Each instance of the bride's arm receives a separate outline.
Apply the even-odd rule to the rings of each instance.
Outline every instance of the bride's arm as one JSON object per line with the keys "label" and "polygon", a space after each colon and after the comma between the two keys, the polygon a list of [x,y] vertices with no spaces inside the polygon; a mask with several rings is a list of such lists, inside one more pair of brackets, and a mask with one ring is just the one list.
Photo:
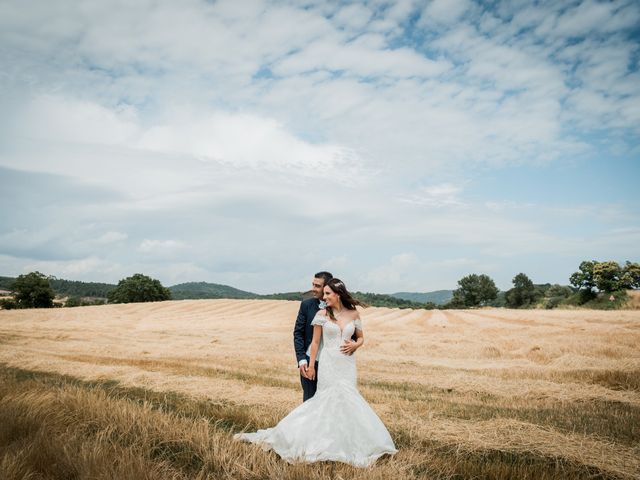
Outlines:
{"label": "bride's arm", "polygon": [[307,371],[310,379],[315,379],[315,363],[318,350],[322,333],[322,327],[319,325],[314,325],[312,341],[310,347],[310,358],[309,365]]}

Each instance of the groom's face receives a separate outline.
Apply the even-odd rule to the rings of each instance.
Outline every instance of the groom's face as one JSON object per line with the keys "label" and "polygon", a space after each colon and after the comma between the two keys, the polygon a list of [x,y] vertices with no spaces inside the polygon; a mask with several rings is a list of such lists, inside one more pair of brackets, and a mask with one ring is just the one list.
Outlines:
{"label": "groom's face", "polygon": [[316,278],[314,277],[312,281],[312,288],[313,296],[318,299],[321,299],[323,295],[324,281],[322,278]]}

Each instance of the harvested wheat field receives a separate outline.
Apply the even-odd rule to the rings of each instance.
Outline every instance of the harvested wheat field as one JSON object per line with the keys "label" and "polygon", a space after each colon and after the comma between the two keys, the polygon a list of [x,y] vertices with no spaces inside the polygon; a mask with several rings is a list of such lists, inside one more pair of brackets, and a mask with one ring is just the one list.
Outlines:
{"label": "harvested wheat field", "polygon": [[495,479],[640,478],[640,311],[524,310],[429,311],[370,308],[362,311],[366,345],[357,352],[360,390],[387,426],[400,452],[393,457],[380,459],[370,470],[332,463],[290,465],[258,447],[231,440],[234,432],[271,426],[302,400],[292,343],[292,330],[299,303],[286,301],[202,300],[44,310],[0,311],[0,479],[203,479],[208,478],[277,479],[366,478]]}

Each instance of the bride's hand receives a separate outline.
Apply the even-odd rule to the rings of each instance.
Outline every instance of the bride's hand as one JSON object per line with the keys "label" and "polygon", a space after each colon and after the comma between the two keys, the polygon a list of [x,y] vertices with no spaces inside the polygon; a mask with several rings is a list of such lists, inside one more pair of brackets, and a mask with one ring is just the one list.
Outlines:
{"label": "bride's hand", "polygon": [[345,340],[343,344],[341,345],[340,350],[343,354],[347,355],[351,355],[356,351],[358,347],[357,343],[352,340]]}
{"label": "bride's hand", "polygon": [[307,378],[311,380],[315,380],[316,372],[315,373],[315,368],[312,366],[308,366],[306,371],[307,375]]}

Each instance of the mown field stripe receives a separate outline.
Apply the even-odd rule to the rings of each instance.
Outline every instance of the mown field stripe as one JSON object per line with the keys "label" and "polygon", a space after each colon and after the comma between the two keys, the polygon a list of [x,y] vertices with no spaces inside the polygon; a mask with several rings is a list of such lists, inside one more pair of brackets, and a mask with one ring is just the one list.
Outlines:
{"label": "mown field stripe", "polygon": [[[567,478],[609,480],[623,477],[559,457],[550,457],[527,452],[510,452],[492,449],[480,449],[468,450],[455,443],[444,443],[426,439],[415,438],[407,431],[392,429],[392,434],[402,454],[381,463],[373,470],[359,471],[342,465],[337,468],[343,478],[386,478],[392,470],[395,478],[420,478],[449,479],[482,478],[500,480],[515,478],[541,478],[556,480]],[[73,393],[74,388],[89,392],[102,392],[115,401],[124,402],[122,409],[128,404],[143,410],[150,408],[161,413],[168,413],[201,425],[203,420],[212,428],[229,434],[243,428],[260,428],[273,421],[273,417],[263,410],[257,412],[252,406],[215,403],[194,399],[178,393],[155,392],[141,388],[124,387],[113,381],[85,381],[66,375],[27,370],[5,366],[0,372],[5,384],[3,388],[5,392],[10,385],[24,384],[23,390],[44,392],[51,391],[54,399],[57,392]],[[211,460],[206,460],[200,446],[167,438],[161,441],[155,440],[144,454],[181,470],[186,478],[211,478]],[[279,478],[327,478],[326,465],[314,465],[304,469],[307,474],[301,477],[296,467],[281,466],[287,474]],[[268,470],[247,475],[247,468],[239,466],[236,472],[224,471],[229,478],[278,478],[268,474]],[[117,439],[125,439],[133,446],[148,439],[131,437],[131,431],[118,432],[111,429],[111,435]],[[51,410],[47,415],[56,417],[55,402],[50,402]],[[104,431],[97,427],[94,435],[103,435]],[[5,445],[0,445],[0,455],[6,452]],[[78,412],[90,418],[90,412]],[[5,443],[12,440],[2,436]],[[136,415],[134,410],[129,415]],[[69,429],[75,428],[71,423]]]}
{"label": "mown field stripe", "polygon": [[[422,409],[430,407],[432,415],[470,420],[512,419],[550,427],[562,432],[597,436],[634,447],[640,442],[640,406],[616,401],[597,399],[569,402],[546,398],[537,402],[531,399],[522,402],[517,399],[507,399],[484,392],[460,392],[450,388],[442,388],[409,383],[372,380],[360,380],[360,386],[365,390],[371,388],[386,398],[402,399],[410,409],[413,403],[423,403]],[[186,364],[178,361],[151,359],[135,359],[82,355],[58,355],[62,359],[97,364],[141,367],[149,371],[163,371],[175,374],[225,378],[248,384],[299,390],[298,382],[279,379],[269,376],[252,374],[237,370]]]}

